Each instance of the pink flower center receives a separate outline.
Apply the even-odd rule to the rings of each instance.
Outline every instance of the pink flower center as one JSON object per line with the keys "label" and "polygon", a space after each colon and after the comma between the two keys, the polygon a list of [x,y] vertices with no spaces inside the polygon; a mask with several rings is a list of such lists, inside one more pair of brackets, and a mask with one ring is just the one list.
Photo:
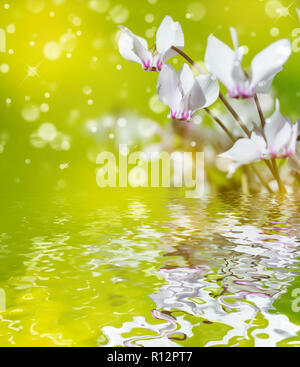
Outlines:
{"label": "pink flower center", "polygon": [[158,59],[156,61],[152,59],[143,60],[142,62],[143,66],[143,69],[146,71],[151,71],[160,72],[162,70],[163,62],[160,58],[156,58]]}
{"label": "pink flower center", "polygon": [[239,84],[230,90],[228,90],[228,96],[231,98],[241,98],[245,99],[253,97],[255,93],[255,88],[251,88],[251,90],[248,86],[247,83],[243,83],[245,84],[239,85]]}
{"label": "pink flower center", "polygon": [[183,112],[173,111],[171,108],[170,113],[170,117],[173,119],[175,119],[183,121],[187,121],[191,120],[192,115],[192,111],[181,111]]}

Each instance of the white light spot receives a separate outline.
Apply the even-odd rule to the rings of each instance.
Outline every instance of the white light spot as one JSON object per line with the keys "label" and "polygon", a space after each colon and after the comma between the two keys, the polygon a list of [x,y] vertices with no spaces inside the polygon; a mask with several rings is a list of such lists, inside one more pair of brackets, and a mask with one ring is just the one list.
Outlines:
{"label": "white light spot", "polygon": [[45,57],[50,60],[54,60],[58,59],[61,55],[61,45],[54,41],[49,41],[51,42],[46,43],[44,47],[43,52]]}
{"label": "white light spot", "polygon": [[122,117],[118,119],[117,122],[118,126],[121,127],[125,127],[127,124],[127,120],[124,118]]}
{"label": "white light spot", "polygon": [[32,122],[38,120],[40,116],[40,110],[38,106],[33,104],[27,104],[23,107],[22,112],[22,116],[25,121]]}
{"label": "white light spot", "polygon": [[55,125],[51,123],[47,122],[41,125],[38,130],[38,136],[45,141],[49,142],[53,140],[56,136],[57,135],[57,131]]}
{"label": "white light spot", "polygon": [[7,32],[11,34],[15,33],[16,29],[16,28],[15,24],[11,23],[13,24],[9,24],[6,28]]}
{"label": "white light spot", "polygon": [[0,71],[5,74],[6,73],[8,73],[10,69],[9,65],[7,64],[2,64],[0,67]]}
{"label": "white light spot", "polygon": [[166,107],[163,103],[159,100],[157,95],[153,95],[150,99],[149,102],[149,106],[152,111],[156,113],[161,113],[165,111]]}
{"label": "white light spot", "polygon": [[126,22],[129,16],[129,12],[127,8],[124,5],[118,4],[111,9],[109,13],[113,22],[117,24],[120,24]]}
{"label": "white light spot", "polygon": [[40,108],[41,112],[45,113],[49,111],[49,105],[46,103],[42,103],[40,106]]}
{"label": "white light spot", "polygon": [[153,14],[147,14],[145,17],[145,21],[148,23],[152,23],[154,21],[154,17]]}
{"label": "white light spot", "polygon": [[274,27],[270,29],[270,35],[274,37],[277,37],[279,34],[279,29],[276,27]]}
{"label": "white light spot", "polygon": [[83,94],[88,95],[90,95],[92,92],[92,88],[89,86],[84,86],[82,90],[83,92]]}

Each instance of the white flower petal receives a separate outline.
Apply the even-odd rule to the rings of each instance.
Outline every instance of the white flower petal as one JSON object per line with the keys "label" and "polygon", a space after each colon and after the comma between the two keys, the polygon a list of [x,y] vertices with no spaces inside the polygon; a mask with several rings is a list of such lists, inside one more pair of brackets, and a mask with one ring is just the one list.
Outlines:
{"label": "white flower petal", "polygon": [[292,126],[292,130],[291,134],[290,139],[286,148],[286,152],[289,156],[293,156],[295,153],[297,140],[298,136],[299,128],[299,122],[295,122],[297,123],[290,125]]}
{"label": "white flower petal", "polygon": [[263,153],[266,151],[266,142],[265,138],[261,135],[261,133],[255,130],[254,130],[251,135],[251,140],[257,144],[260,148]]}
{"label": "white flower petal", "polygon": [[191,91],[192,87],[193,87],[195,78],[194,77],[193,73],[190,67],[185,63],[182,67],[178,74],[180,82],[183,92],[183,94],[186,94]]}
{"label": "white flower petal", "polygon": [[157,91],[159,99],[164,103],[169,106],[172,111],[177,111],[180,105],[182,99],[182,95],[179,88],[179,79],[178,75],[172,66],[165,64],[162,69],[160,73],[158,78]]}
{"label": "white flower petal", "polygon": [[[156,44],[157,50],[160,54],[164,54],[173,46],[178,48],[183,49],[184,45],[184,38],[181,26],[178,22],[174,22],[171,16],[166,16],[163,20],[158,29],[156,35]],[[171,53],[167,56],[170,57]],[[176,52],[174,51],[174,52],[176,56]]]}
{"label": "white flower petal", "polygon": [[287,141],[281,139],[286,137],[287,130],[285,127],[287,123],[286,119],[281,115],[280,110],[280,105],[278,100],[276,100],[276,106],[275,111],[271,117],[267,120],[264,128],[264,132],[267,142],[269,152],[277,154]]}
{"label": "white flower petal", "polygon": [[219,156],[229,158],[236,162],[238,162],[242,164],[247,164],[255,161],[260,159],[262,151],[260,146],[254,141],[252,139],[246,138],[242,138],[238,140],[237,140],[231,149],[230,149]]}
{"label": "white flower petal", "polygon": [[280,157],[281,155],[286,153],[285,148],[288,146],[291,139],[292,133],[292,127],[290,123],[286,122],[282,128],[278,131],[273,141],[269,144],[268,149],[270,154],[276,154],[277,157]]}
{"label": "white flower petal", "polygon": [[238,168],[240,168],[243,164],[239,162],[235,162],[237,163],[231,163],[228,167],[228,171],[227,178],[231,178],[232,176]]}
{"label": "white flower petal", "polygon": [[191,111],[193,113],[197,111],[204,106],[204,105],[206,101],[205,96],[202,90],[198,81],[194,79],[194,83],[192,88],[186,100],[187,109]]}
{"label": "white flower petal", "polygon": [[120,53],[125,59],[142,64],[142,62],[147,60],[151,55],[148,49],[147,41],[144,39],[135,35],[127,28],[123,26],[118,26],[122,31],[118,44]]}
{"label": "white flower petal", "polygon": [[209,35],[208,42],[205,55],[205,62],[206,66],[210,73],[216,76],[227,88],[229,91],[235,87],[235,83],[232,75],[233,69],[236,61],[236,52],[234,51],[224,43],[212,35]]}
{"label": "white flower petal", "polygon": [[223,157],[230,158],[233,162],[229,170],[229,174],[232,175],[237,168],[243,165],[248,164],[261,159],[262,155],[262,151],[259,145],[254,141],[247,138],[243,138],[236,141],[232,148],[218,156]]}
{"label": "white flower petal", "polygon": [[286,63],[291,53],[291,45],[289,39],[283,39],[273,43],[256,55],[253,60],[251,64],[250,75],[250,88],[256,88],[261,81],[267,80],[271,77],[276,75],[280,71],[282,66]]}
{"label": "white flower petal", "polygon": [[280,67],[275,71],[273,75],[272,75],[268,78],[260,82],[259,83],[255,89],[255,91],[256,93],[267,94],[269,93],[272,86],[273,80],[277,74],[279,72],[284,68]]}
{"label": "white flower petal", "polygon": [[213,75],[207,74],[209,75],[200,75],[196,77],[196,81],[198,82],[203,93],[205,97],[205,101],[203,105],[202,103],[201,109],[209,106],[214,103],[217,99],[219,95],[219,84],[217,79],[212,76]]}
{"label": "white flower petal", "polygon": [[141,64],[143,64],[142,63],[141,59],[137,56],[133,50],[133,40],[129,35],[125,33],[121,33],[118,44],[120,53],[122,56],[124,58],[129,61],[135,62]]}
{"label": "white flower petal", "polygon": [[236,29],[234,27],[230,27],[230,32],[233,44],[234,49],[237,51],[239,48],[238,35]]}
{"label": "white flower petal", "polygon": [[146,39],[143,38],[134,34],[133,32],[126,27],[121,25],[118,26],[118,27],[122,32],[126,33],[133,38],[137,38],[143,47],[148,50],[148,44],[146,40]]}
{"label": "white flower petal", "polygon": [[299,18],[299,23],[300,21],[300,9],[298,8],[296,8],[297,13]]}

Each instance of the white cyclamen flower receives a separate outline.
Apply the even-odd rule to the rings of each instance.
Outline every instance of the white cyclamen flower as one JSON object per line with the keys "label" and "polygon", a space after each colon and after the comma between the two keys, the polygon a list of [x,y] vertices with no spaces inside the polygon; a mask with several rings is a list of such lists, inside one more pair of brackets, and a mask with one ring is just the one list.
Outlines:
{"label": "white cyclamen flower", "polygon": [[184,48],[184,37],[181,26],[178,22],[174,22],[171,16],[166,16],[163,20],[158,29],[156,35],[156,43],[152,50],[149,50],[147,42],[144,38],[138,37],[127,28],[123,26],[118,26],[122,31],[119,41],[119,50],[121,55],[127,60],[138,63],[147,71],[161,71],[163,64],[170,58],[178,54],[170,47],[174,46],[181,50]]}
{"label": "white cyclamen flower", "polygon": [[219,95],[219,87],[217,79],[210,74],[206,75],[201,75],[194,77],[193,73],[188,65],[185,63],[180,71],[176,72],[172,66],[166,64],[159,75],[157,87],[158,96],[161,101],[170,107],[170,113],[169,117],[173,119],[185,120],[189,121],[194,113],[200,109],[207,107],[216,101]]}
{"label": "white cyclamen flower", "polygon": [[279,103],[277,100],[276,105],[276,109],[273,115],[267,120],[263,130],[263,132],[257,131],[253,131],[250,138],[244,138],[237,140],[231,149],[219,156],[230,158],[233,162],[229,168],[229,176],[231,176],[240,166],[264,159],[293,157],[295,155],[298,132],[298,126],[299,122],[292,123],[289,118],[281,116]]}
{"label": "white cyclamen flower", "polygon": [[289,39],[282,39],[273,43],[259,53],[253,58],[248,76],[242,68],[241,64],[243,56],[243,48],[238,46],[238,38],[235,28],[230,29],[234,47],[234,50],[211,34],[209,37],[205,57],[205,62],[207,69],[219,79],[227,88],[229,97],[234,98],[248,98],[253,97],[255,93],[269,93],[273,80],[277,73],[281,71],[283,66],[288,59],[291,53],[291,45]]}

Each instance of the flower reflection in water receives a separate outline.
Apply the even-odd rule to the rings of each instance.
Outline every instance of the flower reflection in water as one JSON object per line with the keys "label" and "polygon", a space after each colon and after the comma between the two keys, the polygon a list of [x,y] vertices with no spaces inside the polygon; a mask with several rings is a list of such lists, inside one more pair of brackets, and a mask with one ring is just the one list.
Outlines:
{"label": "flower reflection in water", "polygon": [[300,345],[299,314],[292,309],[293,291],[299,288],[299,198],[288,198],[283,202],[274,198],[267,199],[262,196],[208,196],[200,201],[186,199],[174,190],[151,192],[144,190],[142,195],[136,191],[103,196],[90,202],[84,194],[75,201],[66,197],[41,201],[39,197],[30,197],[3,203],[7,209],[0,236],[0,288],[5,290],[7,298],[7,311],[0,314],[0,345],[77,346],[246,346]]}
{"label": "flower reflection in water", "polygon": [[[220,211],[217,218],[210,218],[211,201],[192,211],[179,201],[169,205],[171,220],[161,245],[165,253],[166,265],[157,272],[157,276],[165,281],[158,291],[149,295],[155,305],[152,311],[152,321],[143,317],[136,317],[131,321],[124,323],[121,328],[105,327],[103,331],[109,340],[107,346],[121,345],[128,346],[177,346],[182,345],[229,346],[275,346],[284,340],[292,345],[298,345],[300,327],[289,320],[288,316],[277,311],[273,303],[279,299],[299,276],[299,251],[297,235],[298,220],[293,222],[292,217],[294,212],[288,207],[273,205],[264,209],[262,223],[254,223],[238,212]],[[137,329],[144,329],[143,333],[132,337]],[[250,208],[246,204],[244,212]],[[201,342],[188,342],[201,339]]]}

